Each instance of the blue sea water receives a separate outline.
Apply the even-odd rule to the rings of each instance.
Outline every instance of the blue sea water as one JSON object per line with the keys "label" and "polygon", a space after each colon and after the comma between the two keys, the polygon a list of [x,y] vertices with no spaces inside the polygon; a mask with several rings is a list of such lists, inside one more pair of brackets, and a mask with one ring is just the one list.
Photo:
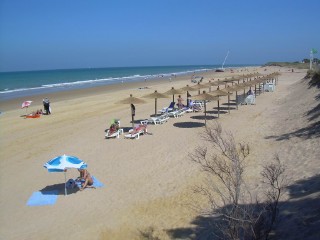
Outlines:
{"label": "blue sea water", "polygon": [[[199,74],[204,71],[216,69],[221,66],[215,65],[196,65],[192,66],[166,66],[144,67],[125,67],[103,68],[70,69],[17,72],[0,72],[0,100],[6,100],[20,97],[53,92],[84,88],[94,87],[104,85],[115,84],[125,82],[152,80],[157,79],[160,75],[164,79],[168,79],[174,74],[178,76],[194,72]],[[246,65],[231,65],[225,67],[237,67],[246,66]]]}

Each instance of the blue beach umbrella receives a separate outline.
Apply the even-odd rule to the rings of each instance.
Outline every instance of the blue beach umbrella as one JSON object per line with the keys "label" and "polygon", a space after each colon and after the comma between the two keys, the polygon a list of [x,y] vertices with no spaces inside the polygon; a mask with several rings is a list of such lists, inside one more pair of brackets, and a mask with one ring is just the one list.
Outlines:
{"label": "blue beach umbrella", "polygon": [[72,156],[62,155],[50,160],[46,163],[44,165],[45,168],[47,168],[48,172],[64,172],[65,178],[65,195],[67,195],[66,182],[66,173],[67,169],[73,168],[78,169],[85,169],[87,168],[87,164],[80,159],[76,157]]}

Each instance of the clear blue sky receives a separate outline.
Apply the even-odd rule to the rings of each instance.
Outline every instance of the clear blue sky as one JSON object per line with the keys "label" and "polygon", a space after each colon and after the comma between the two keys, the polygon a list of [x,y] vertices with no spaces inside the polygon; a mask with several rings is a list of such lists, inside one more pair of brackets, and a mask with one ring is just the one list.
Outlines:
{"label": "clear blue sky", "polygon": [[320,58],[320,24],[319,18],[320,0],[314,0],[302,1],[298,0],[233,0],[79,0],[0,0],[0,71],[12,71],[92,67],[141,66],[172,65],[221,64],[228,50],[231,50],[227,62],[240,64],[253,63],[262,64],[269,61],[294,61],[309,57],[310,48],[316,48],[319,52],[315,57]]}

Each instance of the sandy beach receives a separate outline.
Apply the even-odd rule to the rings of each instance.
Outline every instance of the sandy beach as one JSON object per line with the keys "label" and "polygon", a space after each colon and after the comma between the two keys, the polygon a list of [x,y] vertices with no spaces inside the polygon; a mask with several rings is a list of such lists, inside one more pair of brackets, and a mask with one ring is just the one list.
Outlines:
{"label": "sandy beach", "polygon": [[[194,200],[203,203],[192,192],[192,188],[204,178],[198,167],[187,157],[201,142],[201,135],[204,130],[204,112],[186,114],[180,118],[172,118],[164,125],[148,125],[148,135],[141,136],[140,140],[120,139],[105,139],[105,132],[113,118],[121,119],[121,128],[130,129],[130,106],[116,102],[129,96],[141,97],[154,91],[165,92],[172,87],[179,88],[192,84],[188,75],[171,81],[157,81],[126,84],[48,94],[46,96],[51,100],[52,114],[48,116],[44,115],[37,119],[24,119],[25,109],[20,109],[21,103],[24,99],[16,99],[0,103],[3,112],[0,116],[1,135],[0,172],[1,179],[0,198],[1,217],[0,222],[0,239],[75,239],[79,240],[92,239],[140,239],[142,232],[152,227],[155,235],[161,239],[196,239],[198,225],[194,221],[200,213],[190,207]],[[264,75],[280,70],[279,81],[275,92],[267,92],[257,96],[256,105],[243,105],[237,110],[233,108],[230,114],[224,110],[217,120],[215,112],[216,102],[209,102],[207,108],[209,121],[218,121],[226,131],[231,131],[237,141],[245,141],[251,146],[251,152],[247,161],[246,178],[253,186],[259,177],[263,164],[273,159],[275,153],[279,154],[280,159],[287,165],[287,173],[293,186],[295,182],[315,178],[320,170],[319,160],[320,152],[319,132],[313,132],[314,126],[320,119],[312,110],[319,104],[315,99],[319,93],[317,88],[309,88],[307,80],[302,80],[308,70],[297,69],[292,73],[291,69],[275,67],[250,67],[248,72],[203,73],[204,81],[241,74],[259,72]],[[104,183],[104,188],[88,189],[63,196],[64,177],[62,173],[49,173],[42,165],[52,158],[64,154],[76,156],[85,161],[91,174]],[[56,187],[61,190],[56,203],[48,206],[32,207],[25,205],[32,193],[50,187]],[[316,223],[309,212],[300,211],[301,216],[289,217],[282,225],[283,232],[279,231],[279,236],[284,237],[290,224],[295,224],[301,237],[309,226]],[[144,120],[154,113],[154,100],[146,99],[147,103],[136,105],[136,121]],[[300,205],[289,204],[310,196],[307,195],[296,197],[288,190],[284,200],[293,212],[311,203],[302,201]],[[26,99],[34,101],[28,112],[42,108],[43,94]],[[168,106],[172,99],[169,95],[167,99],[158,99],[158,109]],[[314,181],[316,191],[310,192],[312,199],[319,201],[319,183]],[[78,170],[69,170],[66,178],[77,178]],[[223,97],[221,106],[226,107],[227,97]],[[307,225],[299,224],[302,217]],[[181,96],[186,100],[186,93]],[[178,229],[185,229],[184,234]],[[197,95],[196,91],[190,94]]]}

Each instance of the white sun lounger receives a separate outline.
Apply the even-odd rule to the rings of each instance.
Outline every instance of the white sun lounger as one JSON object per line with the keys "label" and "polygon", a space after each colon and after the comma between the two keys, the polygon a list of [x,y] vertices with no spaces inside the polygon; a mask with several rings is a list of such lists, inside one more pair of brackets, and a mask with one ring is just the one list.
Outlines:
{"label": "white sun lounger", "polygon": [[245,100],[245,96],[243,94],[241,95],[237,95],[237,97],[236,101],[238,105],[246,104]]}
{"label": "white sun lounger", "polygon": [[162,113],[167,113],[174,110],[175,102],[171,102],[169,106],[168,107],[164,107],[164,108],[158,111],[159,113],[164,114]]}
{"label": "white sun lounger", "polygon": [[147,133],[147,128],[143,129],[137,131],[133,129],[130,129],[128,133],[129,134],[127,134],[123,137],[127,138],[134,139],[139,139],[141,134],[142,136],[145,133]]}
{"label": "white sun lounger", "polygon": [[118,129],[115,133],[114,131],[111,135],[110,132],[110,130],[108,129],[106,134],[105,137],[106,139],[111,138],[119,138],[122,133],[123,135],[123,129]]}
{"label": "white sun lounger", "polygon": [[265,83],[263,87],[263,90],[267,92],[274,92],[275,86],[273,83]]}
{"label": "white sun lounger", "polygon": [[151,117],[148,119],[141,121],[140,120],[141,124],[145,124],[152,123],[156,125],[158,124],[162,124],[166,122],[167,122],[167,121],[169,118],[167,114],[163,114],[163,115],[155,117]]}
{"label": "white sun lounger", "polygon": [[171,117],[177,118],[182,116],[187,112],[185,110],[181,109],[177,110],[176,110],[168,113],[168,116]]}
{"label": "white sun lounger", "polygon": [[245,98],[245,102],[244,100],[245,104],[250,105],[254,105],[255,103],[255,96],[253,95],[249,95]]}

